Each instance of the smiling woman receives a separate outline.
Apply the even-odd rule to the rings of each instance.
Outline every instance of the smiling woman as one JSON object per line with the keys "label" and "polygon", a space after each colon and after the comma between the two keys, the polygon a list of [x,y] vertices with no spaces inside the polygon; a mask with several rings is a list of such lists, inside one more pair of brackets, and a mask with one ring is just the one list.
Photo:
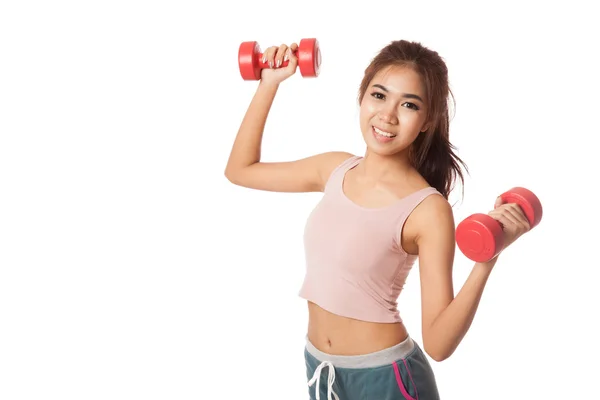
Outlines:
{"label": "smiling woman", "polygon": [[[331,398],[346,400],[439,399],[437,384],[426,354],[436,361],[445,360],[453,354],[471,325],[485,285],[497,257],[486,263],[477,263],[462,289],[454,296],[452,273],[455,246],[453,213],[447,199],[457,178],[462,180],[461,160],[454,154],[449,138],[449,89],[447,68],[440,55],[418,43],[400,40],[392,42],[380,51],[367,68],[359,88],[360,126],[366,146],[365,155],[359,156],[342,151],[318,154],[299,160],[283,162],[261,162],[261,143],[266,119],[280,84],[295,73],[298,61],[294,54],[298,45],[271,47],[263,54],[272,67],[262,70],[259,84],[240,127],[224,173],[232,183],[254,189],[283,192],[323,192],[323,197],[308,217],[305,228],[306,276],[298,294],[308,302],[309,317],[305,350],[310,399]],[[397,307],[398,296],[418,256],[421,282],[423,348],[410,336]],[[511,211],[499,204],[492,216],[498,219]],[[516,226],[526,220],[522,212],[510,217]],[[329,379],[321,381],[323,368],[329,368]],[[289,65],[278,68],[287,59]]]}

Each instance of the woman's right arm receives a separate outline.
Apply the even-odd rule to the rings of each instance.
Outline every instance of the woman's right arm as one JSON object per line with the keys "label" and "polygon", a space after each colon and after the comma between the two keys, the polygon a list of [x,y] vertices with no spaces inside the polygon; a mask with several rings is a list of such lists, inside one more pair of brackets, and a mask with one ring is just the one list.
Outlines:
{"label": "woman's right arm", "polygon": [[[280,162],[261,162],[261,147],[264,129],[268,115],[280,84],[284,80],[295,72],[297,61],[293,54],[287,52],[290,61],[288,67],[275,69],[263,70],[261,79],[241,124],[233,145],[225,171],[225,175],[229,181],[237,185],[253,189],[278,192],[315,192],[322,191],[331,172],[335,167],[353,155],[346,152],[327,152],[292,161]],[[276,65],[278,61],[282,61],[288,47],[283,46],[278,48],[270,48],[265,53],[268,59]],[[290,47],[294,49],[295,43]]]}

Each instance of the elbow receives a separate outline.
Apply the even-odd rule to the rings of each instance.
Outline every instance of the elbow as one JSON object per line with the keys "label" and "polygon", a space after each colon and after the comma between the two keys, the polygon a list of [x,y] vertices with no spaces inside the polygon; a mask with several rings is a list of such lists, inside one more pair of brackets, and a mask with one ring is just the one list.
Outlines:
{"label": "elbow", "polygon": [[248,180],[248,168],[253,164],[240,164],[228,163],[224,171],[224,175],[227,180],[235,185],[244,186],[246,181]]}
{"label": "elbow", "polygon": [[234,179],[232,174],[230,170],[227,167],[224,172],[224,175],[227,180],[232,183],[234,183]]}
{"label": "elbow", "polygon": [[448,348],[444,348],[438,345],[428,343],[424,343],[424,348],[425,352],[430,358],[436,362],[441,362],[446,360],[453,354],[453,350]]}
{"label": "elbow", "polygon": [[450,357],[450,355],[448,354],[444,354],[440,352],[436,352],[425,349],[426,352],[431,359],[437,362],[441,362],[444,361]]}
{"label": "elbow", "polygon": [[239,185],[239,173],[235,173],[237,172],[232,168],[228,166],[228,167],[225,168],[224,173],[225,178],[231,183],[236,184],[234,185]]}

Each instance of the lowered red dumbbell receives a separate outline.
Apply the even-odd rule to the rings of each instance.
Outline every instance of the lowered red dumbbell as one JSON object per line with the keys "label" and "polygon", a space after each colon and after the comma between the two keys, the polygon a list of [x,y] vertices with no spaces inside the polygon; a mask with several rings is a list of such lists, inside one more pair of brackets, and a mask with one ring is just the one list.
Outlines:
{"label": "lowered red dumbbell", "polygon": [[[238,53],[238,59],[240,74],[244,80],[260,80],[261,76],[261,70],[264,68],[270,68],[268,63],[263,63],[263,54],[257,42],[253,41],[249,41],[241,43]],[[321,56],[318,40],[314,38],[301,39],[296,51],[294,53],[298,59],[298,67],[303,77],[316,77],[320,74]],[[285,67],[289,64],[289,60],[282,63],[281,67]]]}
{"label": "lowered red dumbbell", "polygon": [[[476,262],[485,262],[490,260],[499,254],[504,249],[504,240],[502,228],[500,223],[489,215],[480,213],[476,213],[463,220],[456,228],[456,241],[459,248],[466,257]],[[520,187],[515,187],[500,196],[504,203],[515,203],[520,206],[529,222],[531,230],[538,225],[542,218],[543,212],[542,206],[540,201],[535,194],[527,189]]]}

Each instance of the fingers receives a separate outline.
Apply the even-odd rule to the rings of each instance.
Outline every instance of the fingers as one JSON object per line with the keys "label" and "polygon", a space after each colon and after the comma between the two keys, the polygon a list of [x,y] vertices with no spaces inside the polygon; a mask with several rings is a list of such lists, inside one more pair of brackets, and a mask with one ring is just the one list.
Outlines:
{"label": "fingers", "polygon": [[280,45],[276,52],[274,56],[274,66],[275,68],[279,68],[282,64],[288,48],[288,46],[284,44],[283,44],[281,45]]}
{"label": "fingers", "polygon": [[278,50],[278,46],[271,46],[264,51],[262,62],[268,64],[270,68],[274,68],[275,64],[275,58]]}
{"label": "fingers", "polygon": [[497,221],[501,226],[503,230],[509,229],[511,227],[512,221],[506,217],[507,216],[503,213],[492,213],[488,214]]}
{"label": "fingers", "polygon": [[292,43],[286,52],[285,59],[287,62],[289,59],[289,63],[287,67],[287,68],[293,71],[295,71],[295,69],[298,63],[298,60],[295,52],[298,48],[298,46],[296,43]]}
{"label": "fingers", "polygon": [[505,209],[510,216],[511,220],[517,225],[521,228],[528,230],[530,229],[530,225],[528,220],[521,208],[517,204],[511,203],[506,205]]}
{"label": "fingers", "polygon": [[500,206],[489,212],[489,215],[498,221],[502,225],[503,229],[508,230],[515,233],[528,231],[530,228],[529,222],[521,209],[517,204],[509,203]]}
{"label": "fingers", "polygon": [[297,62],[294,52],[298,49],[298,44],[294,43],[288,47],[286,44],[282,44],[279,46],[272,46],[268,48],[264,51],[262,61],[267,64],[268,64],[270,68],[278,68],[283,65],[284,62],[289,60],[291,65],[293,63],[293,68]]}
{"label": "fingers", "polygon": [[491,213],[489,214],[494,217],[498,215],[499,220],[504,226],[511,225],[518,225],[519,223],[518,219],[506,208],[500,208],[502,209],[497,208]]}
{"label": "fingers", "polygon": [[507,212],[506,218],[514,224],[522,228],[529,230],[530,226],[529,222],[523,211],[520,206],[514,203],[505,203],[501,196],[498,196],[495,201],[494,206],[494,210],[501,208]]}
{"label": "fingers", "polygon": [[525,214],[519,205],[514,203],[505,203],[501,197],[498,197],[495,202],[494,209],[489,212],[488,215],[496,220],[501,226],[503,233],[505,247],[510,245],[518,239],[522,235],[530,230],[530,224]]}

